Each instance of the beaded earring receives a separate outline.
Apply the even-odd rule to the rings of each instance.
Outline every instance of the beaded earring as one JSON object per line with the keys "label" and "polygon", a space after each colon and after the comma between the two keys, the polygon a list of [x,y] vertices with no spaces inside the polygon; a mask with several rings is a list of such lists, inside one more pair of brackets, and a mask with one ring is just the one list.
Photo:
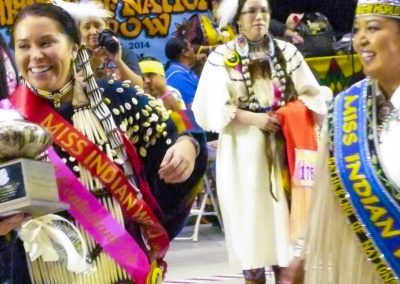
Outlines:
{"label": "beaded earring", "polygon": [[242,31],[241,25],[238,21],[237,23],[238,29],[238,34],[241,35],[243,34]]}

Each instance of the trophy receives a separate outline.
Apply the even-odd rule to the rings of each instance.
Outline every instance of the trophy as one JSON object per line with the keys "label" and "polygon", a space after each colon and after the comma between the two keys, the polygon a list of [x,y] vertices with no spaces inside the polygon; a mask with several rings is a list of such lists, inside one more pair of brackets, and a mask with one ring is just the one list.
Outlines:
{"label": "trophy", "polygon": [[[35,217],[68,209],[68,205],[59,201],[57,185],[54,170],[51,164],[47,162],[35,160],[34,159],[41,155],[52,143],[51,134],[44,128],[39,125],[22,120],[4,120],[0,122],[0,217],[11,215],[17,213],[27,213]],[[10,112],[10,110],[0,110],[2,114]]]}

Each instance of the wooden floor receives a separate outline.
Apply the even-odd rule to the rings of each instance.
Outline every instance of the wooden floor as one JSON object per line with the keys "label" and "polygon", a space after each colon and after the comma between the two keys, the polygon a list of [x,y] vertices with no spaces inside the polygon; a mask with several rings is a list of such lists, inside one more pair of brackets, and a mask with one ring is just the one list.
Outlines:
{"label": "wooden floor", "polygon": [[[218,227],[214,227],[210,224],[200,226],[198,242],[194,242],[191,240],[176,240],[171,243],[171,246],[166,258],[168,265],[168,270],[163,284],[183,284],[196,283],[244,284],[244,280],[240,271],[236,271],[229,266],[223,233]],[[188,226],[183,231],[179,237],[190,236],[193,231],[193,226]],[[271,284],[275,283],[271,271],[267,271],[267,284]]]}

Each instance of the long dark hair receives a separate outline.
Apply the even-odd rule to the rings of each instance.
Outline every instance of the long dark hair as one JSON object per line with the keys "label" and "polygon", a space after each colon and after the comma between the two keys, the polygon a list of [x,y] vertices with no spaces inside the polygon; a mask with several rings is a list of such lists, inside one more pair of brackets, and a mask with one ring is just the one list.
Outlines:
{"label": "long dark hair", "polygon": [[15,73],[17,73],[15,63],[13,59],[13,57],[4,39],[0,33],[0,99],[3,99],[7,97],[9,92],[8,83],[7,72],[5,64],[5,59],[3,56],[3,51],[6,55],[10,60],[13,67],[15,71]]}
{"label": "long dark hair", "polygon": [[32,16],[45,17],[49,18],[57,22],[59,27],[64,34],[74,43],[80,45],[81,41],[80,34],[77,26],[74,20],[70,14],[63,9],[55,5],[48,3],[36,3],[31,5],[24,8],[19,12],[14,20],[12,31],[12,42],[14,45],[14,35],[15,29],[21,20],[28,16]]}

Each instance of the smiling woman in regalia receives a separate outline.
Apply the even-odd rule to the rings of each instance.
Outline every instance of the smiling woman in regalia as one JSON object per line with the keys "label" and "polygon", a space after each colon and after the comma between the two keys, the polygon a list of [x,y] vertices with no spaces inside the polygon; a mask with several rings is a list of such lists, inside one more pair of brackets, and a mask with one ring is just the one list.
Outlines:
{"label": "smiling woman in regalia", "polygon": [[306,283],[346,283],[358,284],[399,283],[400,269],[400,100],[400,0],[360,0],[357,5],[354,26],[353,46],[359,55],[367,78],[357,83],[336,97],[326,124],[325,146],[321,149],[315,184],[317,188],[310,223],[306,271]]}

